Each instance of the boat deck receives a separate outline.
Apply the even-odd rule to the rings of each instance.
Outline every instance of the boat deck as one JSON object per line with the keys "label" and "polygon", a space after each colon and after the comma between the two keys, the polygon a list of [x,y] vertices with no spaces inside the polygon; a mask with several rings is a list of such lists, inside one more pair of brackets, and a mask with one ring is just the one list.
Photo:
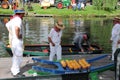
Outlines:
{"label": "boat deck", "polygon": [[[0,58],[0,64],[1,62],[0,69],[1,73],[0,74],[0,79],[3,80],[7,80],[5,79],[9,80],[11,79],[12,80],[19,80],[15,78],[11,75],[11,74],[10,70],[12,62],[12,58],[10,57],[6,57],[8,58]],[[23,60],[23,62],[21,66],[21,73],[25,74],[26,75],[25,79],[21,79],[24,80],[35,80],[31,78],[33,78],[33,74],[32,76],[30,73],[29,75],[27,71],[33,68],[31,67],[34,65],[35,65],[37,64],[33,62],[32,57],[24,57]],[[110,70],[105,71],[101,72],[98,76],[99,80],[115,80],[115,75],[114,71]],[[89,59],[100,55],[102,54],[93,54],[91,55],[78,55],[70,56],[72,55],[68,56],[68,55],[63,56],[63,58],[75,59],[84,58]],[[47,77],[40,76],[42,77],[38,76],[34,76],[35,77],[39,79],[36,80],[62,80],[61,76],[57,75],[52,75],[50,76],[45,76]],[[92,65],[96,66],[100,66],[104,64],[106,64],[112,62],[108,59],[109,60],[102,59],[104,60],[98,61],[93,63]],[[49,56],[41,56],[39,57],[35,57],[37,58],[46,59],[47,61],[48,57]]]}

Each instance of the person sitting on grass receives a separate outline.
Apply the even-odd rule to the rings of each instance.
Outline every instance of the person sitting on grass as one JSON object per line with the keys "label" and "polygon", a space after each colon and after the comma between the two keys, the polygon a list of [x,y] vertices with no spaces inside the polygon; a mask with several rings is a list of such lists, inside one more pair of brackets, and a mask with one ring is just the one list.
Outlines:
{"label": "person sitting on grass", "polygon": [[76,0],[71,0],[72,9],[75,11],[76,9]]}

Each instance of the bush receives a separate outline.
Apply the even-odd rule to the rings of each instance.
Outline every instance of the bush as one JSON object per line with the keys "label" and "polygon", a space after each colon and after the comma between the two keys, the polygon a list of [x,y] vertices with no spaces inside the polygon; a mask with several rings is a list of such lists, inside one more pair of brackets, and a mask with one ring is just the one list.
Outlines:
{"label": "bush", "polygon": [[116,9],[117,4],[118,0],[93,0],[93,5],[96,7],[94,8],[100,10],[101,9],[102,10],[111,11]]}

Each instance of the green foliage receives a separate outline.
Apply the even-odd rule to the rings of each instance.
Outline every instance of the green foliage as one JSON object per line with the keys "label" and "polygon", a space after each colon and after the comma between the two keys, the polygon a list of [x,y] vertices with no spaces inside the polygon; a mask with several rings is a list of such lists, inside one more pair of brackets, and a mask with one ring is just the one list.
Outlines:
{"label": "green foliage", "polygon": [[108,11],[112,11],[116,9],[117,9],[117,4],[118,0],[93,0],[93,5],[96,7],[94,8],[100,10],[100,9]]}
{"label": "green foliage", "polygon": [[103,1],[104,0],[93,0],[93,5],[96,7],[94,8],[99,10],[102,9]]}
{"label": "green foliage", "polygon": [[[109,19],[106,18],[102,20],[100,19],[102,18],[97,18],[99,19],[91,19],[91,25],[90,23],[91,29],[90,27],[91,31],[90,29],[91,35],[92,40],[93,38],[92,42],[98,44],[98,43],[102,45],[100,46],[104,49],[106,50],[103,52],[109,52],[107,53],[111,52],[109,51],[111,48],[111,44],[109,42],[111,35],[111,30],[113,25],[112,20],[108,18]],[[108,23],[110,24],[107,24]]]}
{"label": "green foliage", "polygon": [[0,14],[13,14],[13,10],[9,9],[6,9],[0,8]]}

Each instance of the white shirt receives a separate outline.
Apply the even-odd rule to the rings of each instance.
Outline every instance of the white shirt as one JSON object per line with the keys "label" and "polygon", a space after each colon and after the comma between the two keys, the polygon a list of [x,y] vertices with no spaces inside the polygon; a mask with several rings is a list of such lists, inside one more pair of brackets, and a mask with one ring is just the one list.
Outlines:
{"label": "white shirt", "polygon": [[112,41],[113,39],[113,42],[117,42],[120,38],[120,24],[115,24],[112,29],[111,38]]}
{"label": "white shirt", "polygon": [[12,38],[14,39],[18,39],[16,35],[15,28],[16,26],[20,28],[20,34],[22,34],[22,19],[20,17],[16,16],[14,18],[9,21],[6,25],[11,26]]}
{"label": "white shirt", "polygon": [[60,45],[62,33],[62,31],[58,32],[56,32],[54,28],[52,28],[48,36],[49,37],[50,37],[53,42],[54,43],[56,44],[54,45]]}

